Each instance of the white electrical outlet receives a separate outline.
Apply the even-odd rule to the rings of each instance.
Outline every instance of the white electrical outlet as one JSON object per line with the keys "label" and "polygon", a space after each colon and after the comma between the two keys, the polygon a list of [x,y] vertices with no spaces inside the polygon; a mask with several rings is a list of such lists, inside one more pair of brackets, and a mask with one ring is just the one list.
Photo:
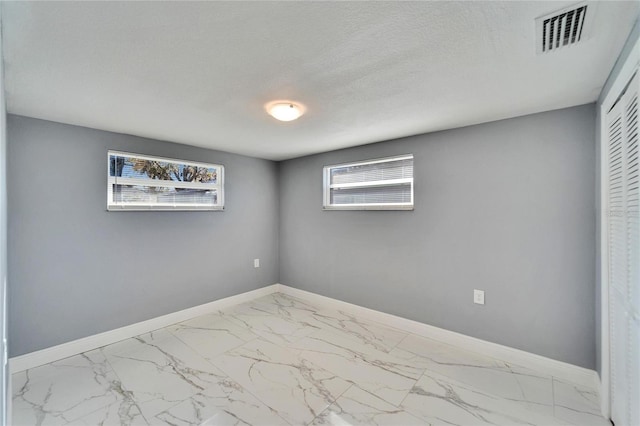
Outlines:
{"label": "white electrical outlet", "polygon": [[254,268],[259,268],[260,266],[260,259],[254,259]]}
{"label": "white electrical outlet", "polygon": [[474,303],[484,305],[485,303],[485,292],[481,290],[474,289]]}

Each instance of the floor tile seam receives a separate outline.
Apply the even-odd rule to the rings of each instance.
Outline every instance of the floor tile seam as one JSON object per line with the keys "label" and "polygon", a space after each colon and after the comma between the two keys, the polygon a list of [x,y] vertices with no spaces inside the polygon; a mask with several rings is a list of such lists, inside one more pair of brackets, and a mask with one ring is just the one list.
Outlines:
{"label": "floor tile seam", "polygon": [[[517,382],[520,384],[520,378],[532,378],[544,380],[548,380],[552,381],[554,377],[553,375],[546,372],[517,364],[492,357],[488,357],[495,361],[497,361],[496,368],[499,371],[506,373],[512,374]],[[522,368],[536,373],[536,375],[530,374],[525,371],[514,371],[513,367]]]}
{"label": "floor tile seam", "polygon": [[[77,370],[81,369],[88,370],[92,370],[92,366],[76,366],[63,364],[61,365],[54,365],[69,359],[82,356],[89,358],[85,354],[102,349],[102,347],[99,348],[93,349],[68,356],[62,359],[53,361],[46,364],[40,365],[11,374],[12,378],[23,373],[25,374],[30,384],[37,384],[44,381],[51,380],[51,376],[58,376],[63,373],[58,372],[52,373],[50,372],[43,376],[39,377],[29,377],[29,375],[34,373],[34,370],[42,369],[45,367],[56,368],[67,368]],[[13,391],[16,386],[12,386],[11,392],[13,397]],[[94,362],[89,359],[90,364]]]}
{"label": "floor tile seam", "polygon": [[[113,373],[117,379],[120,384],[121,388],[123,392],[127,392],[129,397],[134,405],[138,408],[140,414],[145,420],[149,424],[150,424],[141,407],[135,397],[134,393],[130,390],[126,390],[123,381],[113,366],[107,355],[103,352],[103,348],[107,346],[99,348],[100,353],[104,358],[106,363]],[[103,409],[111,404],[99,408]],[[89,414],[97,412],[99,410],[96,410]],[[126,396],[120,395],[124,398]]]}
{"label": "floor tile seam", "polygon": [[[416,385],[424,376],[427,370],[427,368],[425,368],[420,375],[413,384],[411,388],[398,404],[397,403],[396,407],[401,408],[406,411],[406,408],[402,407],[406,399],[411,393],[413,389]],[[395,405],[393,404],[392,404],[390,405]]]}
{"label": "floor tile seam", "polygon": [[[215,366],[219,369],[224,372],[226,378],[230,380],[244,392],[249,395],[253,397],[257,401],[267,408],[275,415],[279,418],[283,420],[285,424],[291,425],[291,423],[289,422],[280,415],[278,411],[271,407],[268,403],[264,401],[260,398],[248,388],[240,384],[236,379],[231,376],[225,371],[220,368],[222,367]],[[214,387],[210,386],[184,400],[179,403],[180,404],[200,394],[203,394],[209,389]],[[168,411],[169,409],[162,411]],[[170,407],[174,408],[175,406]]]}
{"label": "floor tile seam", "polygon": [[[154,415],[153,418],[157,418],[157,415],[169,410],[198,394],[202,393],[215,385],[211,385],[200,390],[193,391],[188,397],[173,404]],[[202,360],[220,371],[220,368],[215,365],[192,348],[168,330],[167,330],[171,335],[177,339]],[[135,396],[135,392],[132,390],[123,390],[130,393],[130,397],[135,405],[137,406],[141,414],[147,423],[152,424],[144,412]],[[123,381],[111,364],[107,356],[103,354],[106,361],[120,382],[121,386],[126,387]],[[227,378],[230,378],[226,372],[223,372]],[[123,356],[128,354],[113,355],[116,356]],[[142,334],[134,337],[139,337],[147,333]],[[129,355],[132,355],[130,351]]]}
{"label": "floor tile seam", "polygon": [[[303,350],[299,350],[299,356],[316,367],[328,372],[346,381],[351,383],[357,387],[381,399],[381,397],[374,394],[358,386],[358,383],[346,379],[341,377],[336,373],[323,367],[318,366],[310,359],[304,355]],[[413,381],[411,387],[407,392],[403,399],[404,400],[418,380],[420,380],[424,374],[427,368],[416,368],[420,373],[417,378],[408,377],[407,375],[400,372],[391,372],[394,374],[399,375],[407,379]],[[344,349],[350,352],[356,353],[359,360],[358,362],[363,362],[370,365],[376,360],[369,354],[365,354],[355,351]],[[400,405],[389,403],[397,407]],[[390,355],[383,352],[380,352],[384,355]]]}
{"label": "floor tile seam", "polygon": [[[379,352],[383,356],[392,356],[390,353],[392,349],[388,352],[385,351],[373,346],[362,343],[362,341],[347,332],[343,332],[332,327],[327,328],[323,328],[315,331],[298,339],[299,340],[310,337],[316,337],[315,334],[323,332],[327,332],[338,337],[341,337],[346,339],[361,346],[365,349],[373,351],[375,357],[375,352]],[[363,358],[370,359],[371,355],[364,351],[357,350],[353,349],[343,348],[348,351],[351,352],[356,353],[363,357]],[[336,345],[336,346],[341,348],[343,347]]]}
{"label": "floor tile seam", "polygon": [[[396,407],[399,411],[408,415],[422,422],[425,422],[425,420],[416,414],[412,412],[407,410],[402,404],[405,400],[411,393],[413,386],[412,387],[403,398],[401,402],[396,405],[390,402],[385,400],[379,396],[376,395],[361,388],[360,389],[379,399],[380,399],[392,406]],[[422,378],[422,374],[421,376],[420,378]],[[415,381],[417,382],[419,379]],[[357,385],[354,386],[358,387]],[[415,382],[414,385],[415,387]]]}
{"label": "floor tile seam", "polygon": [[602,417],[602,415],[598,412],[585,411],[578,408],[571,407],[566,405],[558,404],[558,408],[563,409],[574,412],[597,417]]}
{"label": "floor tile seam", "polygon": [[[446,345],[454,350],[466,352],[479,357],[490,359],[491,361],[500,363],[505,365],[507,367],[497,365],[499,369],[509,372],[513,366],[531,371],[540,374],[536,377],[552,379],[554,376],[548,372],[529,366],[499,358],[465,347],[447,342],[436,338],[424,336],[410,332],[407,333],[410,335],[423,339],[430,340],[442,345]],[[400,348],[401,341],[394,348],[400,349],[418,356],[424,356],[411,350]],[[515,372],[510,371],[512,374],[525,375]],[[406,336],[402,341],[406,340],[409,336]],[[568,382],[573,384],[573,382],[568,381]]]}
{"label": "floor tile seam", "polygon": [[306,425],[310,425],[317,419],[325,412],[330,409],[332,405],[336,404],[339,398],[343,396],[348,390],[355,386],[357,387],[356,384],[350,381],[343,378],[340,379],[347,381],[346,382],[350,383],[350,385],[334,399],[321,411]]}
{"label": "floor tile seam", "polygon": [[[549,373],[532,368],[528,366],[498,358],[461,346],[452,344],[443,340],[425,336],[409,331],[390,326],[377,320],[363,317],[355,313],[346,312],[356,318],[365,322],[370,322],[406,335],[402,339],[393,346],[387,353],[388,353],[397,348],[402,349],[398,346],[410,336],[412,336],[424,339],[431,340],[440,344],[446,345],[455,349],[460,350],[496,361],[510,365],[512,365],[530,370],[545,376],[554,377]],[[326,309],[329,310],[340,312],[340,310],[333,308]],[[407,351],[413,353],[415,352],[409,351]]]}
{"label": "floor tile seam", "polygon": [[[214,367],[219,369],[206,355],[201,353],[195,348],[175,334],[169,330],[168,330],[171,334],[183,344],[206,362]],[[255,335],[254,333],[250,333],[253,337],[249,340],[245,341],[244,339],[237,338],[242,341],[242,342],[235,346],[219,354],[216,354],[214,357],[225,354],[259,338],[260,336]]]}
{"label": "floor tile seam", "polygon": [[[294,425],[282,417],[276,409],[271,407],[268,403],[262,400],[258,395],[253,392],[248,388],[241,384],[222,367],[211,362],[212,366],[213,365],[225,374],[227,378],[231,380],[248,394],[253,397],[280,418],[287,424],[294,426]],[[196,395],[204,392],[204,390],[196,394]],[[240,346],[242,346],[250,342],[247,342]],[[191,397],[187,398],[188,399],[193,398],[193,394]],[[228,352],[218,355],[219,356],[227,353]],[[264,340],[267,342],[272,343],[266,340]]]}
{"label": "floor tile seam", "polygon": [[[41,410],[45,416],[49,415],[57,419],[61,419],[65,421],[65,425],[71,422],[79,419],[85,416],[83,416],[77,419],[71,420],[67,420],[62,413],[58,414],[57,412],[53,412],[44,410]],[[45,404],[40,405],[30,401],[22,395],[21,399],[28,405],[30,410],[34,410],[35,412],[35,407],[44,405]],[[15,417],[19,410],[13,410],[12,416]],[[12,404],[14,401],[15,398],[12,398]],[[105,407],[101,407],[101,409]]]}
{"label": "floor tile seam", "polygon": [[[312,316],[317,313],[317,310],[312,311],[310,312],[306,310],[299,309],[291,307],[290,309],[294,310],[296,314],[300,316],[302,318],[304,318]],[[288,312],[286,306],[282,309],[278,309],[278,305],[270,305],[276,308],[276,312],[272,314],[277,315],[288,319],[295,320],[292,315],[288,314],[285,314],[280,311],[283,311]]]}
{"label": "floor tile seam", "polygon": [[600,409],[599,402],[594,411],[587,411],[583,410],[581,411],[578,409],[559,404],[556,402],[555,393],[555,387],[556,381],[564,383],[575,386],[579,386],[580,385],[565,380],[554,377],[552,379],[554,396],[553,394],[554,416],[557,417],[555,413],[556,406],[557,407],[574,411],[579,411],[579,412],[596,416],[602,416]]}
{"label": "floor tile seam", "polygon": [[[467,390],[481,393],[489,397],[503,401],[505,401],[510,404],[516,404],[523,409],[539,416],[549,417],[549,413],[542,412],[531,408],[531,405],[535,405],[535,402],[529,402],[525,400],[515,400],[504,397],[484,388],[467,383],[443,373],[437,372],[435,373],[439,375],[458,383],[460,385],[464,386]],[[552,387],[552,410],[551,417],[564,421],[555,415],[555,406],[556,406]],[[541,406],[545,404],[537,404]],[[426,369],[423,375],[426,374]]]}
{"label": "floor tile seam", "polygon": [[[13,399],[17,394],[18,389],[15,382],[14,377],[18,375],[25,374],[25,382],[20,389],[22,389],[27,382],[30,386],[36,383],[39,383],[40,379],[33,380],[35,379],[29,377],[29,373],[33,373],[33,368],[11,374],[12,378],[11,389],[8,390],[11,392],[11,398]],[[49,365],[48,363],[44,365]],[[41,367],[43,366],[38,366]],[[40,378],[43,379],[45,378]]]}
{"label": "floor tile seam", "polygon": [[[297,359],[304,360],[304,362],[310,364],[315,369],[322,372],[325,372],[334,377],[342,380],[350,384],[344,391],[334,398],[332,398],[326,408],[316,415],[310,422],[312,423],[318,416],[334,403],[349,389],[356,384],[352,381],[346,379],[331,371],[316,364],[306,357],[299,353],[293,352],[291,348],[281,346],[274,343],[275,345],[280,347],[288,352],[292,352]],[[226,371],[221,367],[214,364],[214,365],[226,374],[227,376],[253,396],[259,401],[263,404],[271,409],[271,406],[254,394],[248,389],[241,385]],[[269,341],[263,338],[264,341],[271,343],[273,343]]]}
{"label": "floor tile seam", "polygon": [[555,376],[550,376],[556,381],[562,383],[575,387],[585,388],[590,389],[595,392],[596,392],[599,398],[600,395],[600,390],[595,387],[588,386],[583,383],[570,380],[563,377],[559,377]]}
{"label": "floor tile seam", "polygon": [[307,327],[317,329],[314,332],[322,330],[317,326],[312,324],[304,321],[307,318],[312,318],[313,314],[307,317],[298,319],[277,314],[271,314],[277,318],[283,320],[296,326],[301,327],[300,330]]}
{"label": "floor tile seam", "polygon": [[[475,393],[479,393],[489,398],[496,400],[503,401],[509,404],[513,404],[518,408],[539,416],[545,417],[549,417],[548,413],[541,412],[528,408],[528,405],[523,405],[516,401],[509,399],[479,387],[462,382],[442,373],[435,373],[437,374],[458,383],[448,383],[453,386],[459,386],[468,391]],[[411,394],[410,390],[397,407],[416,417],[418,416],[413,411],[403,405],[406,399]],[[425,370],[420,378],[416,383],[422,379],[427,373],[427,368]],[[551,418],[558,419],[552,413]],[[421,417],[417,417],[421,420]]]}
{"label": "floor tile seam", "polygon": [[[75,419],[71,420],[64,424],[66,426],[83,419],[86,417],[90,416],[100,411],[104,411],[106,407],[107,408],[120,403],[117,401],[108,404],[92,411]],[[136,401],[131,397],[132,402],[139,411],[141,415],[147,424],[151,424],[148,420],[144,415],[142,411]]]}
{"label": "floor tile seam", "polygon": [[237,317],[241,316],[245,316],[250,320],[267,316],[279,318],[284,320],[288,322],[292,322],[292,321],[284,317],[274,313],[270,312],[266,312],[261,315],[255,315],[244,313],[239,313],[233,312],[225,315],[224,319],[230,322],[234,325],[250,331],[254,334],[251,330],[251,326],[247,324],[247,322],[240,318]]}
{"label": "floor tile seam", "polygon": [[[409,331],[391,326],[385,323],[380,320],[374,319],[367,317],[361,315],[356,312],[352,313],[353,312],[347,309],[343,310],[334,308],[328,308],[328,310],[332,310],[338,312],[343,312],[346,314],[364,322],[368,322],[396,332],[407,334],[414,334]],[[378,313],[394,316],[392,314],[388,314],[384,312],[376,310],[370,309]],[[398,317],[404,319],[406,318]]]}
{"label": "floor tile seam", "polygon": [[[405,334],[405,336],[401,339],[392,347],[391,347],[387,353],[391,353],[395,348],[402,349],[398,347],[400,346],[399,345],[407,339],[412,333],[408,332],[404,332]],[[408,352],[410,352],[409,350]]]}
{"label": "floor tile seam", "polygon": [[[467,390],[471,391],[475,393],[479,393],[490,397],[494,399],[498,399],[507,401],[517,403],[517,401],[510,400],[504,397],[491,392],[484,389],[478,386],[470,384],[450,376],[441,372],[434,371],[432,372],[438,376],[442,376],[450,385],[462,387]],[[428,368],[425,368],[419,379],[416,382],[416,383],[424,378],[427,373],[428,375]],[[430,377],[431,379],[436,380],[437,378]]]}
{"label": "floor tile seam", "polygon": [[[330,328],[325,328],[323,329],[330,332],[334,332],[340,333],[353,341],[373,350],[378,351],[382,353],[389,354],[392,350],[396,348],[399,343],[407,337],[408,333],[402,333],[406,335],[402,337],[402,339],[388,349],[380,348],[374,344],[365,343],[360,339],[353,333],[348,330],[340,329],[333,327],[329,325],[325,325]],[[371,334],[375,336],[375,332]]]}
{"label": "floor tile seam", "polygon": [[[232,326],[239,327],[236,323],[230,320],[231,319],[220,314],[211,312],[213,313],[204,314],[188,319],[190,320],[181,321],[167,326],[162,328],[171,332],[170,328],[179,328],[176,326],[183,326],[182,329],[186,330],[191,329],[195,330],[214,331],[220,331],[220,329],[208,328],[208,326],[214,326],[220,323],[227,323]],[[185,324],[188,322],[209,316],[214,317],[212,316],[218,317],[206,326],[196,326]]]}
{"label": "floor tile seam", "polygon": [[[275,415],[279,418],[283,420],[285,424],[291,425],[291,423],[289,422],[280,415],[278,411],[271,407],[271,406],[261,399],[249,389],[241,384],[226,371],[220,367],[212,363],[211,364],[219,370],[224,373],[226,379],[233,381],[234,385],[238,386],[242,391],[251,396],[271,411]],[[203,394],[208,390],[214,388],[218,384],[212,384],[214,385],[208,386],[184,399],[175,404],[170,407],[165,409],[153,416],[154,420],[159,415],[165,412],[169,411],[179,405],[193,398],[198,395],[202,395],[207,396]],[[151,425],[153,424],[146,420]]]}

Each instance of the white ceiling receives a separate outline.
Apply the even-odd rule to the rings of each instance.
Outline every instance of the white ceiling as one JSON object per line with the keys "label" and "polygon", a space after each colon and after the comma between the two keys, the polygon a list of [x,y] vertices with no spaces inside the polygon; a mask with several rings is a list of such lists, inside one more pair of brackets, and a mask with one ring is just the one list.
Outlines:
{"label": "white ceiling", "polygon": [[[534,18],[575,2],[525,2],[2,2],[4,49],[8,111],[12,113],[277,160],[378,141],[588,103],[595,101],[638,15],[639,1],[589,3],[594,20],[591,37],[575,46],[536,56]],[[295,122],[280,123],[264,113],[263,104],[274,99],[295,99],[307,106],[307,114]]]}

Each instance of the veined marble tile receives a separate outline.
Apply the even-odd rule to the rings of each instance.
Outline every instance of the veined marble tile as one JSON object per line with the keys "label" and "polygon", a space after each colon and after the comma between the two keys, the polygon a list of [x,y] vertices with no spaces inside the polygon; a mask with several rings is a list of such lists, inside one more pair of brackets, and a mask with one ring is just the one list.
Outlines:
{"label": "veined marble tile", "polygon": [[432,340],[423,338],[337,311],[318,309],[309,303],[281,294],[274,294],[214,314],[206,315],[111,345],[98,350],[13,375],[13,425],[148,425],[290,424],[377,425],[451,424],[609,425],[599,412],[599,398],[594,390],[560,381],[528,369]]}
{"label": "veined marble tile", "polygon": [[409,334],[370,321],[362,320],[350,314],[341,311],[329,310],[321,310],[313,314],[313,318],[324,325],[330,330],[354,339],[363,344],[384,352],[388,352]]}
{"label": "veined marble tile", "polygon": [[123,390],[117,377],[100,351],[95,350],[13,375],[13,411],[12,425],[61,425],[78,419],[108,405],[124,406],[132,403],[130,394]]}
{"label": "veined marble tile", "polygon": [[410,413],[428,423],[435,424],[470,425],[481,425],[485,424],[498,425],[566,425],[566,423],[554,417],[526,409],[517,403],[494,395],[485,391],[451,379],[451,378],[427,371],[403,401],[401,407]]}
{"label": "veined marble tile", "polygon": [[389,403],[361,389],[354,385],[347,390],[336,402],[314,419],[312,425],[328,425],[339,426],[362,425],[396,426],[425,425],[424,421],[419,419]]}
{"label": "veined marble tile", "polygon": [[306,361],[293,352],[260,338],[249,342],[216,358],[212,362],[288,422],[292,424],[307,424],[339,397],[350,385],[347,381]]}
{"label": "veined marble tile", "polygon": [[153,424],[165,424],[173,426],[206,425],[289,425],[272,410],[231,379],[227,378],[221,380],[218,384],[157,415],[154,420]]}
{"label": "veined marble tile", "polygon": [[374,349],[342,335],[325,330],[321,330],[289,346],[300,351],[300,355],[315,364],[347,380],[393,404],[399,404],[413,386],[424,370],[391,355]]}
{"label": "veined marble tile", "polygon": [[12,396],[16,394],[16,391],[22,389],[30,378],[29,376],[29,372],[35,370],[33,369],[30,370],[17,372],[11,375]]}
{"label": "veined marble tile", "polygon": [[244,304],[232,310],[224,311],[222,314],[225,318],[244,328],[268,341],[281,345],[286,345],[312,333],[320,329],[321,325],[316,322],[310,315],[305,315],[301,318],[294,318],[277,315],[269,311],[264,305],[252,304]]}
{"label": "veined marble tile", "polygon": [[299,319],[317,312],[320,308],[306,301],[281,293],[273,293],[254,300],[248,303],[255,305],[262,306],[264,310],[277,315],[292,319]]}
{"label": "veined marble tile", "polygon": [[245,343],[257,337],[256,335],[250,332],[245,328],[238,325],[217,315],[206,315],[171,326],[167,328],[171,333],[205,358],[209,359]]}
{"label": "veined marble tile", "polygon": [[[365,344],[342,333],[338,333],[332,330],[323,329],[316,332],[307,337],[320,342],[329,343],[334,347],[338,347],[351,353],[355,356],[361,357],[372,363],[388,370],[417,380],[421,375],[424,370],[423,366],[413,364],[383,351],[378,350],[369,345]],[[295,342],[289,345],[292,348],[300,350],[308,350],[308,346],[302,343]]]}
{"label": "veined marble tile", "polygon": [[103,349],[107,354],[107,359],[122,382],[123,387],[132,394],[135,401],[141,410],[145,418],[149,419],[161,412],[212,386],[217,385],[226,375],[191,349],[184,343],[167,331],[163,330],[157,332],[146,334],[130,340],[126,351],[114,353],[110,351],[108,347]]}
{"label": "veined marble tile", "polygon": [[416,362],[424,362],[424,368],[440,365],[447,366],[451,365],[455,367],[468,365],[475,368],[496,368],[496,359],[469,351],[431,339],[421,337],[410,333],[406,338],[399,343],[396,348],[421,356],[422,361],[416,358]]}
{"label": "veined marble tile", "polygon": [[169,328],[163,328],[137,336],[133,338],[126,339],[103,347],[101,349],[102,353],[107,356],[125,355],[139,350],[144,347],[145,343],[162,340],[172,336],[168,329]]}
{"label": "veined marble tile", "polygon": [[554,414],[557,418],[561,419],[577,426],[601,426],[610,426],[610,422],[601,415],[599,397],[597,390],[559,380],[555,378],[553,380],[555,408]]}
{"label": "veined marble tile", "polygon": [[90,414],[67,424],[69,426],[149,426],[149,424],[142,415],[141,411],[130,398],[120,403],[116,403],[100,409]]}
{"label": "veined marble tile", "polygon": [[403,359],[417,366],[422,366],[428,371],[438,373],[460,382],[465,383],[500,397],[519,403],[524,407],[548,415],[553,415],[553,393],[551,377],[535,371],[499,360],[414,335],[410,335],[391,351],[390,355]]}

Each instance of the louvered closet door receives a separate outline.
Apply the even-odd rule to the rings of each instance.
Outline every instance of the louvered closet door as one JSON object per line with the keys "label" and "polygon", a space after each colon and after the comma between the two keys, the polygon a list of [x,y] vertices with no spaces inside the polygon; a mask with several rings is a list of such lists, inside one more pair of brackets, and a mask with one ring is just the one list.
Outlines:
{"label": "louvered closet door", "polygon": [[640,425],[640,244],[640,168],[638,126],[638,106],[639,78],[637,72],[617,103],[607,115],[608,154],[608,247],[610,339],[611,381],[611,409],[612,419],[617,426],[630,425]]}

